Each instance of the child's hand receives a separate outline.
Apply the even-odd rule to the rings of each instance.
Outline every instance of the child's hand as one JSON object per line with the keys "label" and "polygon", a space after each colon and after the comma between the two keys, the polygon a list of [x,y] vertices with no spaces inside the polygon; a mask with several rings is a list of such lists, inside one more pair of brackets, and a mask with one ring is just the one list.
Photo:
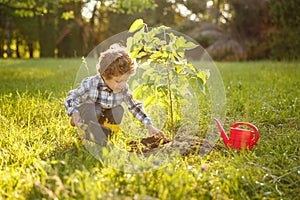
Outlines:
{"label": "child's hand", "polygon": [[164,133],[164,132],[156,128],[152,125],[148,125],[147,128],[151,136],[156,135],[159,137],[165,138]]}
{"label": "child's hand", "polygon": [[71,117],[71,125],[74,126],[78,126],[82,120],[80,116],[79,112],[74,112]]}

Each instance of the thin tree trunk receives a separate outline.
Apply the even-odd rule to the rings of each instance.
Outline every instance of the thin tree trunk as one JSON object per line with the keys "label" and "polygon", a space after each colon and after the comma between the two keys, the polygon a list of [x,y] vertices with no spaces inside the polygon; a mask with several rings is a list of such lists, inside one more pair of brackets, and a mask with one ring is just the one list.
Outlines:
{"label": "thin tree trunk", "polygon": [[169,100],[170,106],[169,104],[170,114],[170,129],[172,133],[172,138],[174,138],[175,134],[174,116],[173,96],[171,86],[171,82],[170,73],[168,70],[168,88]]}
{"label": "thin tree trunk", "polygon": [[3,48],[4,44],[1,40],[0,43],[0,58],[3,58],[4,50]]}
{"label": "thin tree trunk", "polygon": [[20,42],[18,37],[16,40],[16,52],[17,58],[18,58],[22,57],[20,55],[19,48],[19,44]]}
{"label": "thin tree trunk", "polygon": [[215,24],[219,24],[220,10],[220,0],[217,0],[216,9]]}
{"label": "thin tree trunk", "polygon": [[29,42],[28,45],[29,52],[30,58],[33,58],[33,46],[32,42]]}
{"label": "thin tree trunk", "polygon": [[7,57],[10,57],[8,58],[12,57],[11,46],[10,47],[11,43],[11,27],[10,23],[11,19],[9,16],[6,20],[6,31],[7,43],[7,47],[6,54],[7,52]]}

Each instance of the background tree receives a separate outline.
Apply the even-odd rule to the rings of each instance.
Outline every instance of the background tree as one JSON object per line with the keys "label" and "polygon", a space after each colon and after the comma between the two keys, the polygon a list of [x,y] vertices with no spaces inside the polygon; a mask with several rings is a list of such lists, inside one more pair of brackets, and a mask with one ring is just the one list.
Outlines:
{"label": "background tree", "polygon": [[272,58],[277,59],[299,59],[299,30],[295,27],[299,27],[299,21],[298,14],[300,10],[298,0],[283,1],[267,0],[202,0],[128,0],[124,1],[98,0],[59,0],[55,1],[49,0],[1,0],[0,5],[0,57],[6,56],[23,57],[28,54],[33,55],[33,48],[37,49],[42,57],[69,57],[86,55],[90,49],[111,36],[126,30],[135,19],[142,18],[148,22],[149,27],[159,26],[163,24],[190,36],[200,43],[211,55],[215,60],[235,60]]}
{"label": "background tree", "polygon": [[[59,47],[58,52],[65,52],[63,55],[59,53],[59,56],[68,55],[68,57],[72,56],[81,55],[79,56],[86,55],[91,49],[91,47],[95,46],[109,37],[127,29],[131,22],[127,19],[135,13],[141,13],[146,9],[150,9],[155,6],[154,0],[138,0],[118,1],[98,0],[94,0],[93,4],[89,4],[90,8],[89,12],[90,16],[88,19],[81,15],[83,7],[87,8],[89,1],[85,3],[79,2],[76,3],[72,2],[64,5],[68,12],[73,11],[74,15],[75,16],[61,24],[65,24],[58,36],[57,43]],[[74,45],[76,45],[78,49],[73,53],[68,53],[66,47],[73,47],[74,50]],[[74,44],[74,37],[78,43]],[[125,20],[127,23],[122,24]],[[59,40],[64,37],[63,41]]]}
{"label": "background tree", "polygon": [[188,30],[187,34],[191,35],[194,38],[207,49],[212,56],[217,60],[237,60],[250,59],[268,56],[267,53],[271,47],[265,42],[268,34],[274,30],[274,26],[270,23],[270,19],[268,13],[269,3],[268,1],[252,0],[234,0],[232,1],[218,0],[207,1],[207,3],[202,9],[198,9],[198,14],[195,9],[193,14],[197,17],[198,21],[185,23],[180,30]]}
{"label": "background tree", "polygon": [[[105,37],[98,36],[94,30],[97,30],[97,26],[101,26],[101,23],[97,24],[97,14],[102,17],[107,15],[95,11],[99,10],[103,11],[124,12],[130,13],[139,12],[154,5],[153,0],[135,0],[121,1],[95,0],[96,4],[93,13],[93,17],[90,23],[84,20],[82,16],[82,8],[91,1],[81,1],[77,0],[73,1],[69,0],[61,0],[57,1],[47,0],[38,0],[34,1],[26,0],[17,0],[13,1],[3,0],[0,4],[1,15],[3,15],[0,30],[1,41],[6,41],[6,49],[8,57],[11,56],[10,49],[12,40],[18,41],[16,37],[12,38],[11,29],[13,22],[17,25],[13,28],[17,30],[20,24],[15,23],[15,19],[24,18],[32,18],[35,23],[37,23],[38,28],[34,29],[38,33],[34,39],[31,36],[30,40],[34,40],[39,46],[40,57],[52,57],[56,56],[64,57],[81,56],[86,54],[91,45],[94,45],[101,40],[105,40]],[[29,44],[28,49],[32,49],[34,42],[30,41],[25,43]],[[107,20],[107,18],[101,18],[98,22],[101,22]],[[26,31],[20,31],[19,34],[27,34]],[[2,52],[5,44],[1,42]],[[27,36],[21,37],[27,40]],[[106,7],[109,9],[102,9]]]}
{"label": "background tree", "polygon": [[57,35],[55,43],[57,47],[59,57],[74,57],[83,55],[86,46],[83,41],[85,36],[84,33],[84,27],[87,25],[83,21],[81,11],[82,6],[82,2],[72,1],[74,2],[68,2],[62,4],[58,11],[59,16],[62,16],[62,19],[57,20],[58,23],[57,28]]}
{"label": "background tree", "polygon": [[128,13],[120,12],[114,12],[111,10],[109,10],[107,18],[109,23],[106,33],[109,35],[113,35],[126,30],[128,29],[132,22],[139,18],[143,19],[147,19],[147,23],[149,27],[159,26],[160,25],[164,25],[176,28],[180,21],[180,19],[179,21],[180,15],[176,12],[174,8],[174,4],[169,1],[165,0],[155,0],[155,6],[149,8],[144,10],[143,12],[132,12]]}
{"label": "background tree", "polygon": [[298,0],[281,1],[274,0],[270,0],[270,16],[272,21],[276,26],[276,30],[270,37],[270,42],[272,47],[271,50],[271,57],[279,60],[286,59],[290,60],[293,59],[300,59],[300,28],[299,30],[300,24],[300,20],[299,15],[300,9],[300,5]]}
{"label": "background tree", "polygon": [[[55,15],[55,9],[57,4],[53,3],[53,1],[49,0],[42,0],[32,1],[28,0],[22,1],[20,0],[10,1],[5,0],[0,3],[0,8],[4,13],[8,17],[4,18],[6,24],[13,24],[15,25],[14,29],[18,29],[20,26],[23,30],[19,32],[28,35],[28,31],[25,31],[26,28],[18,20],[21,18],[32,18],[37,19],[38,28],[36,28],[36,24],[31,25],[27,24],[31,30],[32,35],[36,35],[33,32],[38,32],[37,38],[29,38],[39,42],[41,56],[53,57],[54,53],[53,42],[54,42],[53,38],[55,38],[55,33],[53,28]],[[1,26],[1,28],[7,32],[9,32],[9,26],[4,26],[6,27]],[[27,48],[32,49],[32,41],[25,42],[30,46]],[[5,39],[8,43],[12,38],[6,35]],[[11,45],[7,45],[7,49],[9,49]],[[33,21],[35,23],[37,22],[34,19]],[[27,39],[26,36],[23,38]],[[33,31],[33,27],[35,30]],[[17,38],[13,38],[15,40]]]}

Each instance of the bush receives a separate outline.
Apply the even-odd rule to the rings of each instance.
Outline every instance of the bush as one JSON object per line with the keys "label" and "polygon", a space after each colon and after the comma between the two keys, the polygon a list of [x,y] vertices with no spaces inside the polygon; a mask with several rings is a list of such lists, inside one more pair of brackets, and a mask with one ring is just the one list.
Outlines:
{"label": "bush", "polygon": [[275,23],[278,29],[277,32],[273,33],[270,38],[272,43],[271,56],[273,58],[281,60],[295,60],[300,58],[300,48],[299,50],[300,42],[300,37],[299,39],[300,32],[298,27],[300,26],[300,19],[298,15],[300,9],[300,5],[297,0],[281,1],[275,0],[271,0],[270,7],[270,16],[273,23]]}

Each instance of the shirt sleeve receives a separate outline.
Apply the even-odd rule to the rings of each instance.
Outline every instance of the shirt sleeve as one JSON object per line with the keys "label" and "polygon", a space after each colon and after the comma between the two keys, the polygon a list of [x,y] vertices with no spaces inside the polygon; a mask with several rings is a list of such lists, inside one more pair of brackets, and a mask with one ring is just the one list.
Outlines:
{"label": "shirt sleeve", "polygon": [[82,103],[84,102],[88,102],[89,100],[93,101],[94,98],[95,100],[97,90],[93,86],[93,79],[90,77],[84,79],[79,87],[75,89],[69,91],[68,94],[67,98],[65,99],[64,103],[67,113],[69,116],[73,114],[74,112],[78,112],[79,111],[75,108],[78,106]]}
{"label": "shirt sleeve", "polygon": [[124,94],[124,100],[126,104],[128,107],[128,109],[136,119],[142,123],[146,126],[152,124],[151,120],[145,112],[143,108],[143,104],[142,103],[138,101],[133,99],[131,92],[130,92],[129,89],[125,90],[123,94]]}

